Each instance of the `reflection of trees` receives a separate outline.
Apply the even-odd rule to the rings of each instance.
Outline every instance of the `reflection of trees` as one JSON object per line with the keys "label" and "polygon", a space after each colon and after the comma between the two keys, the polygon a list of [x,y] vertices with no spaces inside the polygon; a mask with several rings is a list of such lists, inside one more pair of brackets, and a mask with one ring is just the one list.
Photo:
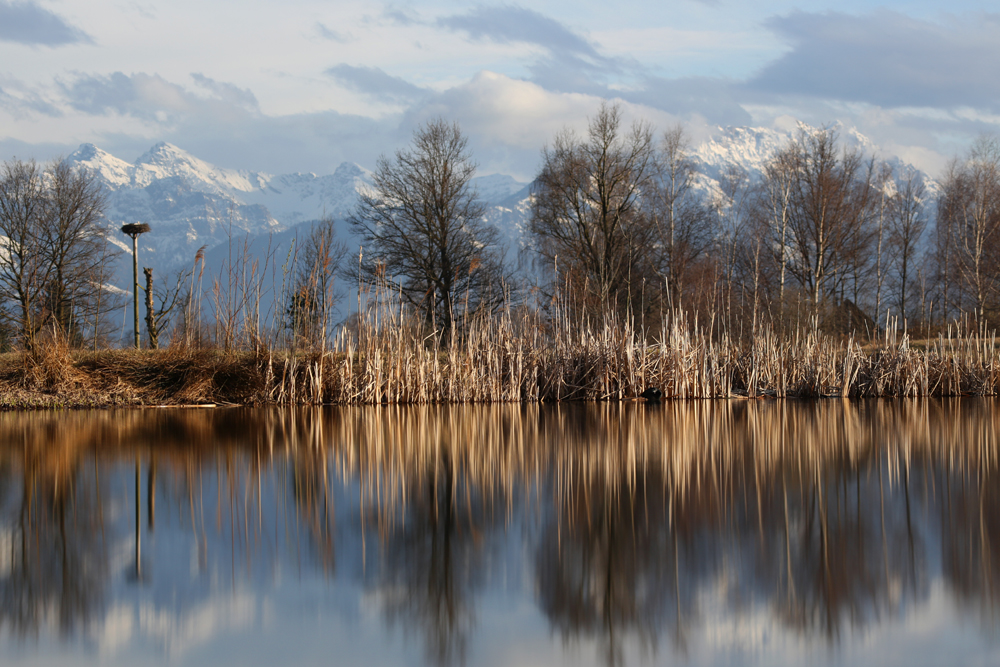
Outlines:
{"label": "reflection of trees", "polygon": [[949,485],[947,500],[944,504],[942,557],[944,574],[961,606],[971,611],[979,610],[985,619],[997,620],[997,602],[1000,597],[1000,489],[995,470],[963,473]]}
{"label": "reflection of trees", "polygon": [[622,663],[622,645],[629,633],[636,633],[643,645],[655,648],[658,634],[672,610],[671,603],[679,599],[680,588],[675,577],[677,562],[677,536],[668,527],[663,481],[642,476],[632,485],[625,480],[615,480],[615,484],[581,482],[569,485],[568,492],[559,499],[558,517],[545,529],[537,551],[536,568],[540,606],[554,628],[566,639],[582,636],[595,636],[602,642],[608,664]]}
{"label": "reflection of trees", "polygon": [[909,603],[928,594],[923,535],[928,517],[920,513],[911,483],[910,451],[884,441],[914,436],[914,428],[880,437],[880,424],[925,418],[927,414],[888,411],[863,405],[819,404],[752,406],[667,406],[636,419],[627,409],[583,408],[554,428],[574,441],[556,445],[557,516],[539,545],[537,571],[541,607],[564,637],[594,636],[603,640],[609,662],[621,661],[624,636],[634,632],[643,644],[656,646],[656,635],[670,631],[678,650],[685,650],[686,631],[698,617],[697,601],[710,592],[721,599],[732,614],[762,602],[774,610],[774,618],[796,632],[838,640],[845,625],[858,629],[898,610],[903,595]]}
{"label": "reflection of trees", "polygon": [[455,466],[455,461],[446,448],[440,448],[438,455],[415,480],[412,496],[408,498],[408,508],[399,525],[385,527],[378,586],[385,597],[385,613],[391,624],[396,622],[423,635],[428,659],[435,664],[465,663],[468,643],[475,624],[474,594],[484,580],[483,539],[491,520],[479,492]]}
{"label": "reflection of trees", "polygon": [[9,539],[0,560],[4,565],[0,575],[0,627],[6,624],[15,635],[36,635],[46,624],[53,623],[60,634],[69,635],[86,626],[103,607],[107,574],[107,555],[102,538],[102,511],[96,491],[96,481],[75,466],[47,472],[33,451],[26,448],[20,472],[7,461],[0,472],[0,484],[4,490],[0,508]]}
{"label": "reflection of trees", "polygon": [[892,612],[901,594],[914,598],[928,593],[923,563],[925,547],[915,530],[910,510],[908,482],[902,485],[902,492],[887,496],[884,482],[879,485],[878,471],[834,463],[827,471],[815,471],[806,479],[795,480],[790,493],[788,477],[780,480],[781,487],[764,491],[774,502],[763,508],[765,529],[761,546],[758,573],[763,590],[773,592],[773,602],[779,619],[803,634],[817,633],[836,641],[844,624],[859,629]]}
{"label": "reflection of trees", "polygon": [[146,489],[145,527],[159,531],[190,523],[203,573],[219,562],[267,577],[282,558],[329,576],[362,558],[362,579],[388,620],[422,640],[430,663],[466,662],[478,627],[475,619],[502,524],[522,527],[539,606],[556,634],[568,642],[596,641],[608,663],[623,662],[635,648],[683,651],[720,616],[760,613],[784,631],[835,643],[852,631],[866,631],[930,596],[932,548],[940,532],[945,587],[969,613],[992,620],[1000,592],[1000,494],[997,475],[999,418],[990,401],[750,401],[614,405],[391,407],[288,411],[0,415],[0,623],[23,635],[52,624],[67,635],[81,629],[103,607],[109,581],[102,506],[134,507],[131,492],[123,502],[107,479],[126,475],[129,492],[134,459],[141,458]]}
{"label": "reflection of trees", "polygon": [[301,519],[307,528],[310,540],[321,568],[329,576],[333,575],[336,563],[333,532],[335,521],[333,509],[325,449],[306,447],[292,459],[292,494]]}

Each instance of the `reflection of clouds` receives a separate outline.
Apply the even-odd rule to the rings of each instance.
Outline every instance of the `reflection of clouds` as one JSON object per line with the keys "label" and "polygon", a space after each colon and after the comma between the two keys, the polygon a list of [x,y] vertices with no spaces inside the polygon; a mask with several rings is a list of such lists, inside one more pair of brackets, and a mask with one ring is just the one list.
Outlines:
{"label": "reflection of clouds", "polygon": [[832,651],[823,643],[771,621],[771,613],[766,604],[756,604],[736,610],[710,594],[704,597],[704,623],[692,636],[692,653],[698,657],[692,664],[740,664],[742,659],[755,663],[766,654],[766,664],[778,667],[803,665],[846,664],[870,665],[909,664],[943,665],[948,664],[995,664],[990,658],[1000,655],[1000,646],[985,638],[975,624],[956,624],[953,599],[945,583],[939,579],[931,585],[927,598],[901,616],[885,620],[874,632],[871,628],[856,628],[848,638],[851,643]]}
{"label": "reflection of clouds", "polygon": [[148,640],[170,658],[178,658],[198,647],[206,644],[229,632],[245,631],[261,622],[267,615],[267,602],[259,602],[255,594],[244,590],[220,592],[188,608],[162,606],[150,600],[141,600],[133,605],[118,603],[110,607],[100,623],[95,623],[89,636],[102,656],[113,656]]}
{"label": "reflection of clouds", "polygon": [[246,591],[227,592],[183,612],[154,607],[153,605],[142,605],[138,610],[139,631],[156,641],[170,656],[178,656],[224,632],[250,628],[258,617],[258,612],[256,596]]}
{"label": "reflection of clouds", "polygon": [[102,655],[112,655],[130,644],[136,631],[135,626],[136,615],[132,607],[122,604],[116,604],[109,608],[102,622],[94,624],[91,629],[91,639]]}
{"label": "reflection of clouds", "polygon": [[698,595],[698,605],[702,612],[702,628],[692,643],[696,642],[699,634],[706,649],[731,654],[757,653],[772,645],[781,631],[774,623],[772,611],[769,606],[758,601],[752,601],[735,609],[726,598],[725,593],[714,586],[710,585]]}
{"label": "reflection of clouds", "polygon": [[[0,442],[30,442],[27,450],[0,444],[0,468],[11,481],[0,518],[0,548],[11,551],[23,464],[47,509],[35,526],[43,544],[59,546],[59,506],[74,507],[67,543],[81,555],[66,572],[85,572],[96,562],[110,573],[77,596],[107,604],[81,604],[52,588],[34,632],[59,638],[54,609],[110,662],[151,653],[176,658],[297,637],[291,655],[300,656],[345,636],[357,652],[424,654],[428,662],[558,662],[587,664],[680,658],[697,665],[766,657],[768,664],[801,664],[841,650],[875,664],[893,656],[892,637],[915,659],[930,637],[954,645],[958,663],[976,656],[997,629],[1000,501],[996,464],[1000,415],[993,400],[873,402],[697,402],[660,405],[439,406],[240,412],[112,420],[66,415],[45,437],[0,414]],[[131,487],[135,455],[146,465],[156,453],[157,529],[142,541],[150,579],[132,584],[134,502]],[[76,474],[74,503],[47,502],[66,492],[50,478],[67,479]],[[99,551],[94,542],[101,511],[108,537]],[[58,559],[42,558],[46,573],[63,571]],[[79,473],[100,466],[100,504],[94,476]],[[0,553],[0,586],[19,562],[4,570]],[[552,659],[538,661],[527,645]]]}

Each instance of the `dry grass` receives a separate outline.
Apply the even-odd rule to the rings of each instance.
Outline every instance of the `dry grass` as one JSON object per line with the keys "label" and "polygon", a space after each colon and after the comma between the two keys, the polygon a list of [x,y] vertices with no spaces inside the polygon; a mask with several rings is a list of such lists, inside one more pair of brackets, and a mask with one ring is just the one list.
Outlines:
{"label": "dry grass", "polygon": [[111,350],[92,353],[72,352],[55,340],[37,346],[34,351],[0,357],[0,408],[168,405],[207,403],[255,405],[484,403],[630,399],[649,387],[660,387],[666,399],[679,398],[994,396],[1000,389],[1000,357],[993,334],[955,329],[916,348],[904,333],[890,329],[879,341],[861,343],[805,331],[783,337],[762,326],[746,342],[712,334],[681,316],[664,318],[658,331],[639,331],[629,322],[610,315],[597,322],[571,316],[564,310],[547,320],[524,308],[461,322],[463,334],[427,332],[409,319],[385,292],[362,307],[362,315],[353,334],[345,330],[313,351],[277,352],[254,345],[253,351],[177,348],[155,351]]}

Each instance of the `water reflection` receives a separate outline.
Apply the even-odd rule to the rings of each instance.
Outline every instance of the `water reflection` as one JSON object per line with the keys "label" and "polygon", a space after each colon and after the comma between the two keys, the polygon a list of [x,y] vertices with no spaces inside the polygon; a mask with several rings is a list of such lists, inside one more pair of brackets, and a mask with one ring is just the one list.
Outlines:
{"label": "water reflection", "polygon": [[[967,651],[990,650],[1000,592],[997,402],[978,399],[941,401],[805,402],[746,401],[616,405],[389,407],[300,410],[146,411],[0,414],[0,630],[19,641],[68,643],[96,656],[157,654],[199,661],[196,648],[220,642],[284,641],[277,629],[293,623],[303,648],[344,631],[367,662],[394,663],[418,650],[427,664],[513,663],[515,646],[545,647],[538,661],[622,664],[645,656],[649,660],[766,657],[780,663],[858,642],[877,647],[873,637],[933,609],[943,634],[974,618],[982,644],[968,643]],[[247,663],[269,663],[266,651],[245,658]]]}

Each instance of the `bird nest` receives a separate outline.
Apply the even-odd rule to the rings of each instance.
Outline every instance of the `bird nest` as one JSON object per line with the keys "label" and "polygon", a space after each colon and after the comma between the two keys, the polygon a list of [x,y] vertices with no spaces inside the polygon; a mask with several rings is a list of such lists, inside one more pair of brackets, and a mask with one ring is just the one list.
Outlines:
{"label": "bird nest", "polygon": [[136,236],[147,232],[151,229],[148,223],[129,223],[121,226],[121,230],[125,235]]}

